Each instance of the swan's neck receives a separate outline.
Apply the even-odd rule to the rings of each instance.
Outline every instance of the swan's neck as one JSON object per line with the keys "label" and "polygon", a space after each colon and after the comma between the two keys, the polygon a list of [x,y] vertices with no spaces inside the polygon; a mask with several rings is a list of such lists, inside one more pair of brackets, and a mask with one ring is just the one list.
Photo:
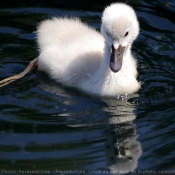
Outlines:
{"label": "swan's neck", "polygon": [[[109,44],[105,43],[104,52],[104,53],[101,64],[98,71],[98,75],[101,77],[104,77],[110,75],[117,75],[117,73],[112,72],[112,70],[110,68],[110,62],[111,52],[111,48],[107,45]],[[128,60],[129,58],[133,57],[131,55],[131,46],[129,45],[126,49],[123,56],[123,64],[122,66],[123,68],[126,60],[125,59],[126,56]],[[122,71],[122,68],[121,69]]]}
{"label": "swan's neck", "polygon": [[[140,87],[138,83],[135,78],[137,74],[136,68],[136,64],[132,57],[130,49],[130,47],[128,47],[123,56],[123,62],[121,70],[116,73],[113,72],[110,68],[110,61],[111,51],[110,47],[106,44],[105,43],[104,54],[104,55],[99,66],[99,68],[96,73],[90,80],[87,85],[86,83],[84,89],[88,89],[93,86],[93,93],[96,94],[102,95],[103,94],[111,96],[119,94],[130,93],[134,92]],[[131,84],[134,86],[132,88],[128,90],[128,89]]]}
{"label": "swan's neck", "polygon": [[131,54],[130,47],[127,47],[123,56],[123,64],[121,69],[118,73],[114,73],[110,68],[110,62],[111,52],[111,48],[106,44],[108,43],[105,43],[104,54],[104,55],[102,59],[102,61],[96,75],[96,80],[99,81],[101,80],[104,81],[110,78],[112,80],[113,78],[115,82],[116,81],[116,77],[117,77],[119,73],[121,77],[122,72],[123,74],[124,72],[123,67],[125,66],[126,62],[125,57],[127,57],[128,62],[131,57]]}
{"label": "swan's neck", "polygon": [[105,44],[104,53],[101,64],[99,68],[98,73],[97,73],[100,77],[105,76],[111,72],[112,72],[110,69],[110,63],[111,49],[107,44],[106,42]]}

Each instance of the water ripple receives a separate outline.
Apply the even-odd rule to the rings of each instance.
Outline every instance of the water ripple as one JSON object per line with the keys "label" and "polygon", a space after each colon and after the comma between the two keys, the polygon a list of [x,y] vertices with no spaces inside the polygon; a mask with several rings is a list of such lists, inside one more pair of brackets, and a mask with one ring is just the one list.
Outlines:
{"label": "water ripple", "polygon": [[[149,2],[142,0],[128,2],[135,8],[139,18],[141,32],[138,39],[134,44],[132,49],[134,54],[138,61],[139,80],[142,84],[142,88],[138,93],[131,95],[127,98],[119,99],[115,98],[109,99],[91,97],[75,90],[65,88],[49,79],[48,77],[37,72],[33,72],[29,74],[22,79],[0,89],[0,150],[1,154],[0,167],[7,170],[20,168],[21,170],[36,169],[50,170],[54,175],[55,170],[91,170],[86,174],[95,174],[93,170],[105,170],[107,174],[116,171],[120,172],[124,169],[126,172],[134,170],[138,173],[139,170],[173,170],[174,168],[174,147],[175,121],[174,116],[175,112],[174,108],[175,100],[175,78],[174,73],[175,69],[174,32],[174,12],[175,8],[173,0],[166,2],[159,0]],[[59,1],[42,2],[38,1],[33,4],[28,2],[18,4],[12,2],[8,9],[5,3],[1,5],[0,14],[1,23],[0,26],[0,71],[1,79],[22,71],[29,61],[38,55],[35,40],[35,34],[36,26],[41,20],[55,16],[66,16],[71,17],[78,16],[83,21],[100,30],[101,10],[107,5],[105,1],[93,1],[70,3]]]}

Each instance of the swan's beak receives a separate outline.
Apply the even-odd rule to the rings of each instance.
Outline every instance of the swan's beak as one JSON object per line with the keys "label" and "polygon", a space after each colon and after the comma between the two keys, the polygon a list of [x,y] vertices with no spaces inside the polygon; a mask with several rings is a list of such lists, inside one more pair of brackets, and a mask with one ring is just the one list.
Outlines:
{"label": "swan's beak", "polygon": [[115,49],[113,45],[112,46],[112,51],[110,61],[110,68],[113,72],[117,72],[121,69],[123,60],[123,56],[125,48],[126,47],[121,47],[123,46],[119,45],[118,49]]}

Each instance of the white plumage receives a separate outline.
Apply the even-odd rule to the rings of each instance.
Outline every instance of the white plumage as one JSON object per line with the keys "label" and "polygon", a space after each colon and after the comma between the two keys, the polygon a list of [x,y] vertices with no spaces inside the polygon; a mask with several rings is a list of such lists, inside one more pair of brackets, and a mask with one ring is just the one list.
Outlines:
{"label": "white plumage", "polygon": [[128,5],[121,3],[114,3],[107,7],[103,12],[102,19],[101,34],[97,31],[83,23],[77,18],[72,19],[66,18],[54,18],[41,22],[37,31],[37,38],[40,54],[38,58],[38,69],[45,72],[52,78],[58,82],[66,86],[76,88],[86,92],[87,93],[102,96],[114,96],[127,93],[134,93],[140,88],[140,84],[136,79],[137,73],[136,66],[136,62],[131,53],[130,49],[133,42],[136,38],[139,32],[139,25],[134,10]]}

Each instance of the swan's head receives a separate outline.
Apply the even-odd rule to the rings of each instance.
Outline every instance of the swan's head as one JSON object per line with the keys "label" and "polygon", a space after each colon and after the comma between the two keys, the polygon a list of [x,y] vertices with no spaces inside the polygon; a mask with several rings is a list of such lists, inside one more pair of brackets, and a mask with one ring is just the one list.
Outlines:
{"label": "swan's head", "polygon": [[106,8],[103,13],[102,18],[102,23],[101,32],[105,39],[107,44],[111,49],[110,66],[110,67],[113,72],[117,72],[121,69],[123,60],[123,56],[127,49],[130,49],[131,46],[134,40],[135,40],[139,33],[139,24],[135,13],[133,9],[128,5],[121,3],[114,3],[107,7]]}

